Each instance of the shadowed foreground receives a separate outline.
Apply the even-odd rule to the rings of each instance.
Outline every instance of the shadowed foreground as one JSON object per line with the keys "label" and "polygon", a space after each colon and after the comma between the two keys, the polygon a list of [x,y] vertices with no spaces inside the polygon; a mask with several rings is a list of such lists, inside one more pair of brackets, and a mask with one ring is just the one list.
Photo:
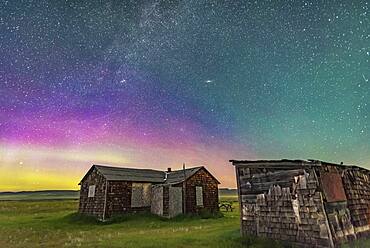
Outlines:
{"label": "shadowed foreground", "polygon": [[204,219],[193,217],[181,217],[171,220],[167,220],[151,215],[141,215],[124,217],[112,223],[106,224],[97,223],[89,218],[83,218],[75,213],[79,201],[67,200],[58,201],[0,201],[0,247],[31,247],[35,246],[50,247],[165,247],[241,247],[252,244],[248,247],[269,247],[278,245],[271,241],[250,239],[241,239],[239,235],[239,221],[238,208],[233,212],[225,213],[225,217]]}
{"label": "shadowed foreground", "polygon": [[[75,211],[79,202],[75,200],[60,200],[58,201],[0,201],[0,247],[162,247],[262,247],[283,247],[280,244],[272,241],[253,238],[241,239],[239,233],[239,216],[236,202],[232,203],[235,208],[233,212],[226,212],[222,218],[201,219],[200,217],[186,217],[182,216],[171,220],[162,219],[156,216],[148,215],[134,215],[122,217],[110,223],[97,223],[94,219],[78,216]],[[370,247],[370,241],[355,242],[352,247]],[[225,197],[225,200],[233,200],[234,196],[230,198]]]}

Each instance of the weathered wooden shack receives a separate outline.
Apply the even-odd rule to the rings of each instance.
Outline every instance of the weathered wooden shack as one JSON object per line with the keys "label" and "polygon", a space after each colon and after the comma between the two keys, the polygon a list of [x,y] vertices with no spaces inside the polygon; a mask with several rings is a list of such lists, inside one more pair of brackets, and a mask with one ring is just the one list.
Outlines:
{"label": "weathered wooden shack", "polygon": [[336,247],[345,242],[359,238],[370,234],[370,174],[369,170],[356,166],[349,166],[314,160],[260,160],[256,161],[240,160],[229,160],[235,166],[241,214],[241,235],[253,235],[281,240],[299,247]]}
{"label": "weathered wooden shack", "polygon": [[100,220],[104,220],[118,214],[142,211],[150,211],[156,214],[167,217],[172,217],[182,213],[196,213],[202,210],[213,212],[218,211],[218,186],[219,182],[204,166],[172,171],[170,168],[166,171],[162,171],[147,169],[140,169],[93,165],[82,179],[80,183],[81,187],[80,192],[79,213],[95,216]]}

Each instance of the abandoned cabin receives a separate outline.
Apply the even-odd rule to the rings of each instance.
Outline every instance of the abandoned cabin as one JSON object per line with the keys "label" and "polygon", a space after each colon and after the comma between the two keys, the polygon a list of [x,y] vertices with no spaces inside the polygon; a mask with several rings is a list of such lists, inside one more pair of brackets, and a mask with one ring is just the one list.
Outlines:
{"label": "abandoned cabin", "polygon": [[104,220],[118,214],[143,211],[149,211],[155,214],[166,217],[173,217],[179,214],[186,213],[196,213],[202,210],[212,212],[218,211],[218,186],[219,182],[204,166],[172,171],[169,167],[167,171],[161,171],[149,169],[139,169],[93,165],[82,179],[80,183],[81,187],[80,192],[79,213],[95,216],[100,220]]}
{"label": "abandoned cabin", "polygon": [[274,160],[246,161],[230,160],[235,167],[236,171],[238,190],[241,213],[241,229],[242,235],[250,234],[285,241],[299,247],[336,247],[345,242],[367,236],[370,232],[370,171],[357,166],[348,166],[314,160]]}

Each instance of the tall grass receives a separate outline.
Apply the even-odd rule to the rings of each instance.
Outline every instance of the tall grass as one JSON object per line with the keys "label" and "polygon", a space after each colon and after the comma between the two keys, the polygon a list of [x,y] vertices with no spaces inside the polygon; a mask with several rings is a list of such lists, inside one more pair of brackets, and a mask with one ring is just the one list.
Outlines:
{"label": "tall grass", "polygon": [[0,202],[0,247],[129,247],[158,247],[162,248],[169,247],[277,247],[281,245],[271,241],[251,238],[241,239],[239,232],[239,216],[236,203],[234,212],[224,212],[222,216],[210,216],[206,214],[197,216],[188,216],[184,215],[170,220],[149,214],[142,214],[118,216],[107,223],[101,223],[90,217],[82,216],[76,213],[79,201],[64,200],[66,201],[44,201]]}

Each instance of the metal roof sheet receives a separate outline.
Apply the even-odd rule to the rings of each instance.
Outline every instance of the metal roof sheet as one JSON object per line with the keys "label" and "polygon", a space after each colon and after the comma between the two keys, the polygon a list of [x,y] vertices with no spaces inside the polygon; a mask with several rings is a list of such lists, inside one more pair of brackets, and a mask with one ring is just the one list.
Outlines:
{"label": "metal roof sheet", "polygon": [[312,167],[319,167],[323,165],[330,165],[347,168],[355,168],[361,170],[365,170],[370,171],[367,169],[359,166],[353,165],[346,165],[342,163],[339,164],[335,163],[327,162],[319,160],[310,159],[306,160],[301,160],[295,159],[297,160],[289,159],[282,159],[280,160],[228,160],[235,166],[242,165],[261,167],[279,168],[282,167],[307,167],[305,166]]}

